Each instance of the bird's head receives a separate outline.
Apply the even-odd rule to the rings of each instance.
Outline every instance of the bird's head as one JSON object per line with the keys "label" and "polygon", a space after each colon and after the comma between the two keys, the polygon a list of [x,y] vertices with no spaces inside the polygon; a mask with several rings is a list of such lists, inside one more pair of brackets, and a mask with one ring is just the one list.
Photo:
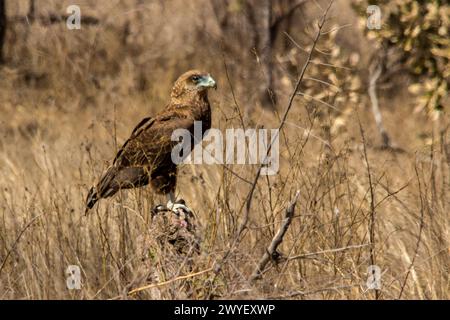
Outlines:
{"label": "bird's head", "polygon": [[185,96],[190,96],[193,94],[205,94],[208,89],[212,88],[216,89],[217,85],[215,81],[209,73],[197,70],[190,70],[179,77],[176,81],[173,87],[171,97],[179,99]]}

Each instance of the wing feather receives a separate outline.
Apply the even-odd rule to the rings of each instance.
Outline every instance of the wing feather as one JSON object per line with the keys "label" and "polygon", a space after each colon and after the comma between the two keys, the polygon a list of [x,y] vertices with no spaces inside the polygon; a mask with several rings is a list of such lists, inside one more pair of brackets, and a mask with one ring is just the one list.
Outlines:
{"label": "wing feather", "polygon": [[118,167],[122,167],[140,165],[152,167],[159,166],[161,161],[166,161],[168,155],[170,159],[170,153],[172,148],[177,142],[171,140],[172,132],[176,129],[181,128],[191,130],[193,129],[193,119],[178,111],[173,109],[161,114],[154,118],[150,117],[144,119],[136,126],[131,135],[125,142],[118,152],[114,160],[113,165]]}
{"label": "wing feather", "polygon": [[138,123],[138,124],[133,130],[130,137],[127,139],[117,153],[114,159],[113,164],[113,165],[117,165],[120,161],[125,150],[126,150],[127,146],[129,143],[131,141],[141,134],[141,133],[147,129],[154,123],[155,119],[151,117],[147,117],[143,119]]}

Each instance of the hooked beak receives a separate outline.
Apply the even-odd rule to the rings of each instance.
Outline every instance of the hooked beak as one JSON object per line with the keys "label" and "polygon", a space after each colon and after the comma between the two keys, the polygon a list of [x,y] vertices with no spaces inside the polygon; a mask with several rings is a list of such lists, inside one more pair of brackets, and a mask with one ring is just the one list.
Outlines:
{"label": "hooked beak", "polygon": [[217,85],[214,79],[209,75],[202,77],[201,81],[198,83],[198,87],[199,86],[207,88],[212,88],[217,89]]}

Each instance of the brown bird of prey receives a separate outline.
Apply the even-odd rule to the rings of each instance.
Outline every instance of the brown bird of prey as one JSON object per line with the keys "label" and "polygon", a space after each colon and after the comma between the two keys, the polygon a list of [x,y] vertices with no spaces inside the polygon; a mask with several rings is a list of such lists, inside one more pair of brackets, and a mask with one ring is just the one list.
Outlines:
{"label": "brown bird of prey", "polygon": [[[111,197],[121,189],[125,189],[141,187],[150,183],[154,191],[159,194],[165,194],[168,198],[167,208],[176,211],[180,208],[189,211],[183,204],[177,204],[174,197],[177,175],[177,166],[172,160],[171,156],[172,148],[180,142],[171,140],[172,132],[177,129],[188,129],[192,137],[194,133],[194,121],[201,121],[203,132],[211,128],[211,110],[207,94],[209,88],[216,88],[216,83],[209,73],[196,70],[191,70],[180,76],[176,81],[172,89],[169,103],[157,116],[144,118],[134,129],[129,137],[117,153],[112,165],[105,172],[96,186],[91,188],[86,199],[86,214],[99,199]],[[191,144],[191,152],[195,144]]]}

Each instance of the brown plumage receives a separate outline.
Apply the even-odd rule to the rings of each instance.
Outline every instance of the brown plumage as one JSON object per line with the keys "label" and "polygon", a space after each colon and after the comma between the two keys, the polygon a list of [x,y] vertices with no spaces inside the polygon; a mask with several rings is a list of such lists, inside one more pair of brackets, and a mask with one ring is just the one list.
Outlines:
{"label": "brown plumage", "polygon": [[156,193],[163,194],[173,193],[176,185],[177,167],[172,161],[171,156],[172,149],[178,142],[171,140],[172,132],[177,129],[188,129],[193,136],[194,121],[202,121],[202,128],[204,132],[211,127],[211,110],[207,95],[207,90],[212,87],[216,88],[216,83],[208,73],[195,70],[191,70],[180,76],[172,88],[170,103],[157,116],[144,118],[136,127],[115,156],[112,166],[108,168],[96,186],[91,188],[86,200],[86,213],[100,199],[112,196],[122,189],[141,187],[150,183]]}

